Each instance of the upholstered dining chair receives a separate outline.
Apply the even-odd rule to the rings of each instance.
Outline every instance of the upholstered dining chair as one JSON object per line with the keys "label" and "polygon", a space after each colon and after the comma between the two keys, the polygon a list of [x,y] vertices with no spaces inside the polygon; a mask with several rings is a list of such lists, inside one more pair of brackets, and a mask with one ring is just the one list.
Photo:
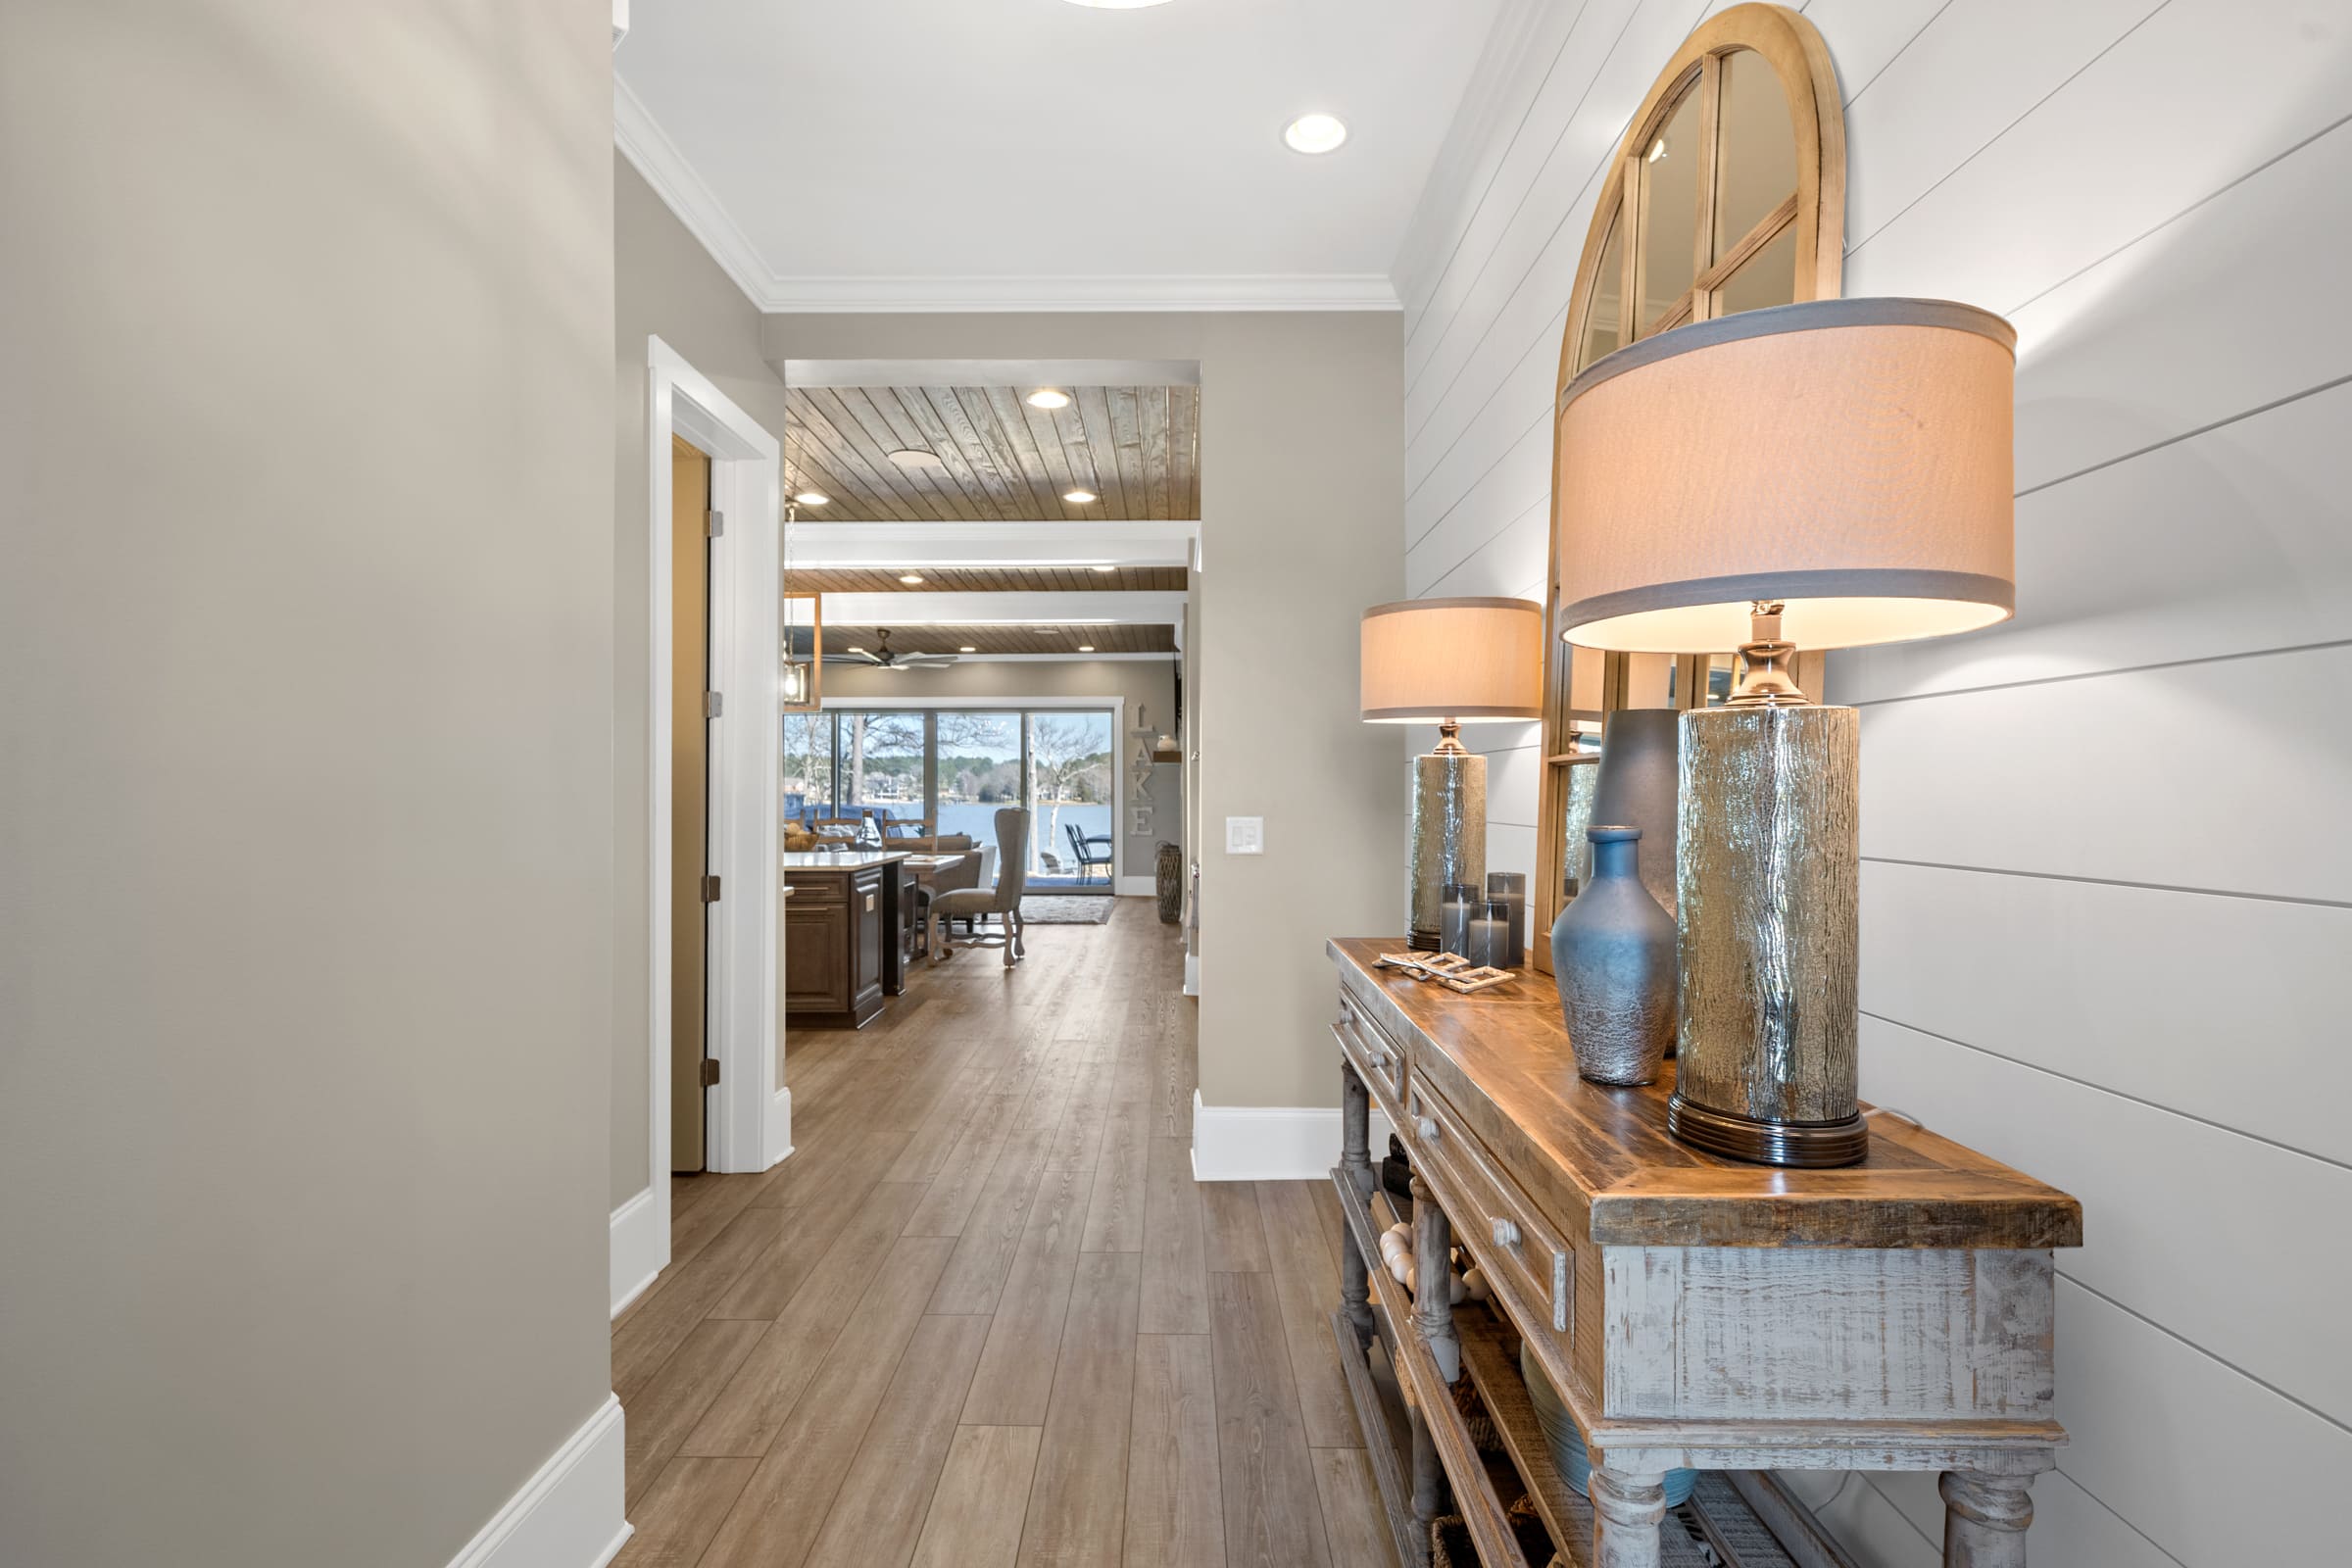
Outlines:
{"label": "upholstered dining chair", "polygon": [[930,903],[927,938],[935,961],[953,952],[950,921],[994,913],[1002,922],[1002,934],[967,936],[966,945],[1004,945],[1005,967],[1009,968],[1025,956],[1020,906],[1026,884],[1027,845],[1032,815],[1026,808],[1006,808],[995,812],[995,836],[999,850],[998,872],[993,886],[966,888],[939,893]]}

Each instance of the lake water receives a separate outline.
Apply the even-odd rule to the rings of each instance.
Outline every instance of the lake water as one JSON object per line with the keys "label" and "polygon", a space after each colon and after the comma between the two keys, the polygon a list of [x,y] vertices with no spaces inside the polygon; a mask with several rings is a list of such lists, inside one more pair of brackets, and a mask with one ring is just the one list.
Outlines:
{"label": "lake water", "polygon": [[[1101,804],[1064,804],[1057,808],[1040,807],[1034,813],[1033,831],[1040,837],[1038,848],[1051,851],[1066,863],[1073,859],[1066,827],[1074,823],[1089,837],[1112,832],[1111,807]],[[939,829],[943,834],[967,833],[978,843],[995,843],[994,818],[999,806],[988,803],[940,803]],[[1045,840],[1051,830],[1051,843]],[[1033,869],[1039,868],[1033,857]]]}

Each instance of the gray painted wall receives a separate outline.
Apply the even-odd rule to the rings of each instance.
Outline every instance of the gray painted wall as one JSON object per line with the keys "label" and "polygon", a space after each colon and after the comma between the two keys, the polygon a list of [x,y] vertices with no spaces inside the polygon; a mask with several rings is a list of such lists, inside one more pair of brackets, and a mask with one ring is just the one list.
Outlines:
{"label": "gray painted wall", "polygon": [[[2091,1568],[2336,1561],[2343,1554],[2332,1499],[2352,1453],[2352,1361],[2341,1350],[2352,1140],[2336,1110],[2352,1091],[2337,977],[2352,941],[2352,750],[2338,721],[2352,639],[2352,315],[2293,305],[2352,243],[2352,15],[2326,0],[2089,0],[2063,6],[1955,0],[1811,0],[1848,99],[1848,294],[1947,296],[2000,310],[2018,324],[2018,619],[1989,634],[1833,657],[1830,696],[1863,708],[1863,1092],[2079,1195],[2089,1245],[2059,1256],[2058,1410],[2075,1442],[2037,1488],[2034,1560]],[[1668,53],[1711,6],[1677,0],[1521,0],[1507,9],[1399,263],[1405,300],[1407,589],[1414,594],[1541,594],[1549,477],[1548,406],[1569,292],[1603,163]],[[1929,1568],[1942,1528],[1932,1476],[1797,1483],[1872,1568]],[[1533,869],[1536,734],[1474,731],[1493,759],[1493,862]]]}
{"label": "gray painted wall", "polygon": [[600,6],[538,0],[451,14],[433,7],[88,2],[0,7],[0,468],[6,542],[0,580],[0,1561],[50,1568],[282,1563],[425,1568],[447,1562],[608,1396],[605,1085],[612,895],[611,209],[609,16]]}
{"label": "gray painted wall", "polygon": [[783,438],[785,396],[782,380],[760,357],[760,314],[625,159],[610,151],[613,204],[613,473],[612,565],[614,585],[612,673],[615,691],[614,729],[610,767],[615,810],[615,896],[611,972],[611,1205],[616,1208],[647,1186],[649,1004],[647,965],[649,847],[646,830],[649,778],[647,687],[649,500],[646,437],[649,337],[659,336],[770,433]]}
{"label": "gray painted wall", "polygon": [[[1152,725],[1164,732],[1175,722],[1175,660],[1080,660],[997,662],[982,659],[940,669],[911,669],[896,672],[828,664],[823,677],[823,695],[829,699],[911,699],[988,702],[1009,698],[1097,697],[1127,700],[1126,727],[1134,727],[1140,707]],[[1139,803],[1133,792],[1133,769],[1122,774],[1128,781],[1115,829],[1120,876],[1152,876],[1157,842],[1183,843],[1182,769],[1177,763],[1161,763],[1150,769],[1152,800]],[[1152,830],[1140,836],[1127,832],[1128,806],[1146,804],[1152,808]],[[1113,739],[1125,769],[1135,739],[1122,732]]]}
{"label": "gray painted wall", "polygon": [[[1203,551],[1186,711],[1201,754],[1197,798],[1203,828],[1200,1079],[1203,1102],[1224,1105],[1336,1105],[1338,1094],[1327,1030],[1333,975],[1321,945],[1331,933],[1396,931],[1403,921],[1404,767],[1392,735],[1357,721],[1357,621],[1363,607],[1399,596],[1398,319],[1394,314],[769,316],[764,328],[769,358],[1103,358],[1194,360],[1200,366]],[[1252,858],[1222,853],[1226,814],[1265,816],[1268,852]]]}

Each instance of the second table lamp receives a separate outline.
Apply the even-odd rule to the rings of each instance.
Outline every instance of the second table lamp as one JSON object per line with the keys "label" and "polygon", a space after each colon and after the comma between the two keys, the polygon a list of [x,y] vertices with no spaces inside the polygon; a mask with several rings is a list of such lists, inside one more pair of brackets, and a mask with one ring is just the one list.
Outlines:
{"label": "second table lamp", "polygon": [[1446,884],[1486,885],[1486,758],[1459,745],[1461,723],[1533,720],[1540,717],[1543,677],[1543,611],[1535,602],[1507,598],[1432,598],[1380,605],[1364,612],[1361,626],[1360,716],[1367,722],[1437,722],[1442,734],[1436,751],[1413,758],[1409,946],[1429,952],[1440,948],[1440,906]]}

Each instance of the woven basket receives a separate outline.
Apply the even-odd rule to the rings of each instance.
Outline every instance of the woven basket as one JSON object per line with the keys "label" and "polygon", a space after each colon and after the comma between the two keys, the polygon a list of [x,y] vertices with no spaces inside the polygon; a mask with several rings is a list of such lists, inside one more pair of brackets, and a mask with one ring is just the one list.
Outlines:
{"label": "woven basket", "polygon": [[1157,913],[1160,923],[1177,924],[1181,918],[1184,892],[1183,883],[1183,858],[1181,849],[1175,844],[1163,841],[1156,846],[1155,872],[1155,887]]}

